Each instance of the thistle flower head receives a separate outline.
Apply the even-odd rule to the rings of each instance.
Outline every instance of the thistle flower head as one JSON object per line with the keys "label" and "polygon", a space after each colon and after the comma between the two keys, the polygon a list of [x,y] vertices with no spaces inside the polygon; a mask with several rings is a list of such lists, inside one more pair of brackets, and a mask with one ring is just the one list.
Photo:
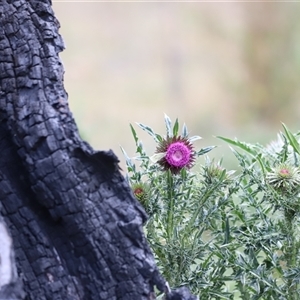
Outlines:
{"label": "thistle flower head", "polygon": [[149,186],[144,183],[136,183],[132,185],[132,190],[134,195],[140,202],[144,207],[145,209],[146,207],[148,202],[149,194]]}
{"label": "thistle flower head", "polygon": [[181,169],[185,168],[189,169],[193,166],[195,159],[195,155],[193,146],[187,138],[183,138],[179,136],[175,136],[171,138],[168,137],[160,142],[157,148],[156,153],[161,153],[164,155],[158,160],[158,164],[162,166],[164,170],[170,170],[174,174],[179,173]]}
{"label": "thistle flower head", "polygon": [[284,141],[282,137],[282,135],[278,134],[276,140],[272,140],[266,147],[265,149],[267,154],[271,155],[272,156],[277,156],[278,154],[282,149],[284,145]]}
{"label": "thistle flower head", "polygon": [[266,179],[269,185],[273,186],[275,189],[283,191],[287,191],[291,192],[296,190],[299,189],[300,185],[300,172],[299,168],[286,164],[279,164],[279,165],[275,167],[266,175]]}
{"label": "thistle flower head", "polygon": [[211,160],[207,160],[206,165],[204,168],[204,176],[207,183],[210,184],[216,182],[222,181],[223,185],[231,182],[232,180],[232,176],[235,172],[234,170],[228,171],[223,167],[222,168],[221,162],[215,163],[214,160],[210,161]]}

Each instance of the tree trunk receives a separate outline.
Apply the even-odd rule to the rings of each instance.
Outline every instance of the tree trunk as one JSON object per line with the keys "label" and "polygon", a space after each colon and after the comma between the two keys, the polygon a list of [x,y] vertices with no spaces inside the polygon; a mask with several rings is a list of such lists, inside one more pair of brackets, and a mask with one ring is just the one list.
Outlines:
{"label": "tree trunk", "polygon": [[[112,151],[95,151],[79,137],[78,130],[68,106],[67,95],[63,86],[63,68],[58,56],[59,52],[63,50],[63,42],[58,32],[59,25],[53,13],[50,0],[3,0],[0,6],[0,151],[0,209],[13,240],[18,274],[22,283],[27,299],[41,300],[46,299],[61,300],[74,299],[154,299],[154,285],[162,292],[165,288],[165,282],[158,271],[152,254],[144,236],[142,227],[147,217],[143,209],[135,199],[127,183],[119,171],[118,160]],[[196,299],[187,291],[183,289],[167,293],[167,299]],[[18,295],[12,293],[0,299],[22,299],[24,295],[18,285]],[[11,283],[19,283],[15,278],[11,278]]]}

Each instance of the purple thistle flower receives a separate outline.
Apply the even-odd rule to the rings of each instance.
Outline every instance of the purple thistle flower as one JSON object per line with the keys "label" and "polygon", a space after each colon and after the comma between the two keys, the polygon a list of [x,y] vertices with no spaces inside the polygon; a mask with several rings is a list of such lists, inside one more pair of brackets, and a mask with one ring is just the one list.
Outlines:
{"label": "purple thistle flower", "polygon": [[167,162],[171,165],[175,167],[181,167],[181,168],[185,166],[189,163],[191,155],[191,151],[188,146],[184,145],[186,144],[182,142],[176,142],[171,144],[170,144],[167,150],[165,158]]}
{"label": "purple thistle flower", "polygon": [[173,138],[167,137],[165,140],[161,141],[155,153],[163,153],[164,155],[158,162],[163,168],[165,170],[170,170],[174,174],[179,173],[181,169],[186,168],[190,169],[193,165],[195,160],[195,154],[193,149],[193,145],[191,143],[187,138],[183,138],[179,136],[177,137],[171,137]]}

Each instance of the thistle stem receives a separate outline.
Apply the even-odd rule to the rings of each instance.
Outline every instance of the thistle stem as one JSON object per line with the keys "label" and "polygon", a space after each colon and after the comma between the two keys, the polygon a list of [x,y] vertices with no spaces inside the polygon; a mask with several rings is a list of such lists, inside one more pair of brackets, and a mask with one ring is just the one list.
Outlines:
{"label": "thistle stem", "polygon": [[[286,233],[288,237],[288,243],[285,256],[286,258],[286,263],[288,268],[292,268],[296,267],[297,261],[297,253],[298,251],[294,233],[293,223],[295,215],[294,211],[290,210],[291,209],[286,209],[284,213],[285,215],[285,219],[287,232]],[[291,300],[295,300],[298,299],[297,292],[298,285],[297,284],[293,284],[293,280],[288,278],[287,283],[287,287],[289,298],[287,299]]]}
{"label": "thistle stem", "polygon": [[167,234],[169,244],[172,239],[173,234],[174,230],[174,188],[174,184],[172,175],[170,171],[168,171],[167,174],[167,187],[168,203],[167,222]]}

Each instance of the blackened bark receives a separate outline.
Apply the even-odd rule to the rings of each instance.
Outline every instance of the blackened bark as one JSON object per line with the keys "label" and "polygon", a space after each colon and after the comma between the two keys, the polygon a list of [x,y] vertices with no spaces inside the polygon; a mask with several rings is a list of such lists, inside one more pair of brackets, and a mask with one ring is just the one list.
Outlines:
{"label": "blackened bark", "polygon": [[[166,284],[158,271],[152,254],[143,234],[142,226],[147,217],[143,209],[133,196],[127,183],[119,171],[117,158],[112,151],[95,151],[79,137],[78,131],[67,102],[67,95],[63,86],[63,68],[58,56],[64,46],[58,31],[59,24],[55,18],[49,0],[3,0],[0,9],[0,155],[0,209],[13,237],[18,274],[23,283],[27,299],[41,300],[46,299],[64,300],[71,299],[154,299],[154,286],[163,291]],[[193,299],[186,296],[177,299]],[[173,299],[170,293],[168,299]]]}

